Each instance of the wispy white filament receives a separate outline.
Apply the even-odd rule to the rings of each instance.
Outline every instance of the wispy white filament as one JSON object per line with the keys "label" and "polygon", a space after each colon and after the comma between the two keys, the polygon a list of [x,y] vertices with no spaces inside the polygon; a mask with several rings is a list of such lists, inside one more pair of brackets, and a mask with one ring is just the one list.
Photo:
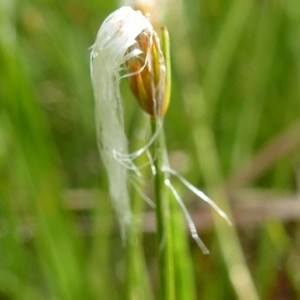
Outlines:
{"label": "wispy white filament", "polygon": [[128,152],[127,138],[124,129],[123,110],[119,86],[121,77],[120,72],[124,63],[131,58],[140,54],[139,49],[132,47],[137,43],[136,39],[139,34],[146,31],[150,34],[154,31],[150,22],[141,12],[134,10],[128,6],[124,6],[117,10],[107,17],[99,29],[95,43],[92,47],[91,58],[91,74],[95,99],[96,123],[98,146],[103,162],[108,174],[110,196],[116,210],[121,227],[124,236],[127,227],[131,221],[130,200],[127,187],[128,181],[128,168],[134,169],[134,165],[130,166],[131,161],[124,165],[116,158],[117,154],[122,153],[125,157]]}
{"label": "wispy white filament", "polygon": [[199,198],[201,199],[208,204],[230,225],[232,225],[232,224],[229,218],[225,212],[211,199],[203,192],[199,189],[197,188],[188,181],[174,170],[169,167],[167,165],[163,167],[163,171],[174,176],[180,180],[183,184],[185,186]]}
{"label": "wispy white filament", "polygon": [[[132,153],[128,153],[128,143],[124,128],[123,110],[119,84],[122,78],[134,75],[142,71],[145,66],[151,67],[151,53],[143,53],[139,47],[136,39],[142,33],[149,36],[149,50],[154,39],[159,44],[158,38],[149,20],[139,11],[134,10],[130,7],[124,6],[109,15],[99,29],[95,43],[92,47],[91,58],[91,74],[95,99],[96,125],[98,146],[103,162],[108,174],[110,195],[118,217],[124,239],[126,231],[132,220],[130,205],[130,199],[128,191],[128,171],[132,171],[139,177],[142,166],[137,167],[134,163],[135,159],[144,153],[148,155],[150,165],[153,175],[157,174],[153,161],[157,157],[152,157],[149,152],[150,147],[162,132],[163,128],[163,120],[157,115],[158,128],[142,148]],[[164,165],[161,171],[168,175],[174,176],[180,180],[183,185],[211,206],[230,224],[227,215],[206,195],[169,167],[166,149],[164,149]],[[204,253],[209,253],[207,249],[197,233],[196,228],[182,200],[167,176],[165,182],[182,209],[186,219],[192,236]],[[144,61],[144,65],[133,73],[121,74],[127,61],[134,57],[141,57]],[[133,185],[145,200],[153,207],[154,203],[139,189],[138,182],[132,181]],[[158,89],[163,90],[165,84],[163,75]],[[159,106],[158,99],[154,99],[154,104]],[[166,71],[161,69],[162,74]],[[153,111],[157,111],[156,106]],[[166,64],[162,63],[163,68]]]}
{"label": "wispy white filament", "polygon": [[176,190],[171,183],[169,179],[166,179],[165,182],[166,186],[170,189],[174,196],[176,200],[180,206],[183,212],[189,227],[191,234],[192,237],[195,241],[204,254],[209,254],[209,251],[199,236],[197,230],[193,221],[190,215],[187,210],[187,209],[182,200],[180,196]]}

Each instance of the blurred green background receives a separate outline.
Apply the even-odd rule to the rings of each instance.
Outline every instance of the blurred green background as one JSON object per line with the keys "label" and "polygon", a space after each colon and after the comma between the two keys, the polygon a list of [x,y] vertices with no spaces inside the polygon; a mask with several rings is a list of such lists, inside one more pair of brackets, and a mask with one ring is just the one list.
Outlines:
{"label": "blurred green background", "polygon": [[[221,0],[183,1],[168,0],[164,20],[170,32],[173,75],[172,98],[170,107],[165,119],[165,129],[171,164],[194,184],[203,189],[230,215],[235,226],[230,228],[218,217],[212,216],[208,207],[182,188],[180,191],[203,239],[212,253],[208,256],[203,255],[187,232],[178,259],[186,268],[179,280],[184,289],[194,289],[189,296],[179,295],[176,299],[255,299],[253,294],[241,293],[244,279],[237,270],[240,266],[250,274],[259,299],[300,299],[300,269],[299,198],[300,175],[299,171],[300,127],[300,2],[296,0],[283,1],[279,0]],[[153,211],[148,209],[142,229],[143,242],[129,255],[122,244],[107,192],[106,175],[97,151],[94,124],[94,105],[89,73],[89,49],[104,18],[119,5],[116,1],[100,1],[2,0],[0,4],[0,299],[155,299],[156,283]],[[128,126],[134,127],[139,109],[125,88],[125,102]],[[133,297],[129,289],[139,288],[143,287],[144,297]],[[133,260],[136,264],[137,283],[128,273]]]}

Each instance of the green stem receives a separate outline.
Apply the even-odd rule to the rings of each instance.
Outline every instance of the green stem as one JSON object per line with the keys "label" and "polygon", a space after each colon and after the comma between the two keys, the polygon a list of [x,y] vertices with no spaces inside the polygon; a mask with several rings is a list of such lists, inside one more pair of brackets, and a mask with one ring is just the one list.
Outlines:
{"label": "green stem", "polygon": [[[169,221],[169,206],[167,192],[165,183],[166,175],[162,170],[165,157],[166,149],[163,132],[161,132],[153,145],[154,169],[155,167],[154,182],[154,192],[156,207],[155,211],[156,215],[157,237],[157,246],[158,268],[158,275],[160,287],[160,300],[168,300],[175,299],[174,270],[172,247],[172,238]],[[160,120],[152,117],[151,123],[153,135],[157,132]]]}
{"label": "green stem", "polygon": [[[152,300],[153,296],[151,290],[149,277],[147,275],[147,267],[145,261],[143,249],[142,245],[143,241],[142,228],[142,223],[135,221],[136,216],[140,216],[143,212],[144,206],[144,202],[140,194],[134,186],[131,186],[130,193],[131,203],[131,207],[133,218],[129,231],[126,252],[126,285],[125,289],[126,293],[124,299],[129,300],[135,299]],[[133,115],[130,131],[130,136],[137,136],[137,131],[141,130],[141,128],[145,128],[148,123],[148,119],[144,118],[140,115]],[[144,139],[135,139],[132,145],[133,149],[138,149],[144,145]],[[146,157],[141,156],[135,161],[138,165],[142,165],[146,163]],[[143,184],[140,189],[144,189]]]}

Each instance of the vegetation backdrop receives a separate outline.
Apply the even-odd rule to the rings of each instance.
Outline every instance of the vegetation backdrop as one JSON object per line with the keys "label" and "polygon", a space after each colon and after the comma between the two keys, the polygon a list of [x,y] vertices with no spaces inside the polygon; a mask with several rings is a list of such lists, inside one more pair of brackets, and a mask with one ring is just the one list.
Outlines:
{"label": "vegetation backdrop", "polygon": [[[173,81],[171,104],[165,119],[165,131],[172,166],[194,184],[210,195],[230,216],[234,225],[230,227],[219,217],[211,213],[210,209],[178,184],[178,188],[206,245],[210,250],[210,256],[204,255],[190,237],[179,209],[174,205],[174,227],[179,235],[175,245],[181,276],[176,279],[179,299],[300,299],[299,169],[300,129],[299,115],[300,111],[300,2],[296,0],[283,1],[225,0],[169,0],[165,14],[165,23],[170,31]],[[38,0],[6,0],[0,2],[0,299],[155,299],[157,285],[153,211],[146,206],[144,215],[140,213],[141,242],[129,251],[123,247],[108,194],[106,174],[97,151],[94,124],[94,105],[89,72],[89,49],[104,18],[119,5],[116,1]],[[124,83],[124,94],[129,137],[134,135],[138,121],[139,108]]]}

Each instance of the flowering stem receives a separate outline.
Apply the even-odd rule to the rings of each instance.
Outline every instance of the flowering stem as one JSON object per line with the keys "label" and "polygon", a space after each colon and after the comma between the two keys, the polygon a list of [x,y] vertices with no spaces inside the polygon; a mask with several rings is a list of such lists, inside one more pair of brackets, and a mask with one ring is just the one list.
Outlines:
{"label": "flowering stem", "polygon": [[[147,274],[147,269],[143,252],[142,243],[142,233],[141,229],[142,223],[140,222],[133,221],[130,227],[127,243],[126,252],[126,288],[125,286],[126,296],[123,298],[127,300],[138,299],[149,300],[153,299],[152,291],[150,285],[149,276],[141,276],[141,274]],[[133,218],[142,214],[145,202],[141,199],[141,195],[133,184],[130,189],[131,206]],[[138,131],[142,128],[146,127],[147,124],[145,119],[140,115],[133,118],[134,122],[131,124],[130,135],[138,136]],[[135,139],[132,147],[135,149],[140,147],[144,144],[144,139]],[[136,161],[137,164],[142,165],[147,162],[145,156],[139,156]],[[141,182],[141,189],[144,189]]]}
{"label": "flowering stem", "polygon": [[[157,239],[158,274],[160,293],[160,299],[167,300],[175,299],[174,273],[174,269],[172,247],[172,240],[171,229],[169,223],[169,208],[168,197],[165,182],[167,175],[161,170],[164,162],[166,150],[165,142],[163,132],[161,132],[153,145],[154,169],[155,170],[154,177],[154,192],[156,207],[155,211],[156,215]],[[151,118],[152,133],[155,134],[161,125],[160,120],[156,118]]]}

